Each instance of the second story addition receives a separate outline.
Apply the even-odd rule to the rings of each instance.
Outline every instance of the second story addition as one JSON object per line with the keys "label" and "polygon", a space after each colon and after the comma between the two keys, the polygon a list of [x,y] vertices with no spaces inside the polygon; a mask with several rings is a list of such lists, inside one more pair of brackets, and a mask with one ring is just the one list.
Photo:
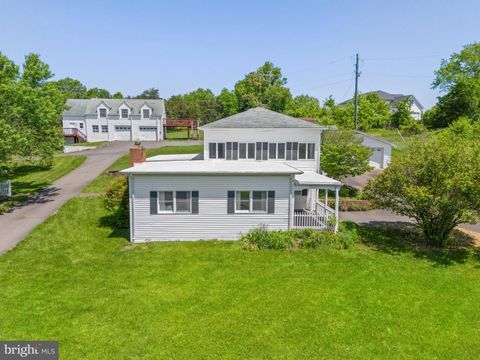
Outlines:
{"label": "second story addition", "polygon": [[319,168],[320,148],[320,136],[324,128],[318,125],[259,107],[245,111],[203,126],[204,134],[204,159],[223,161],[265,161],[284,162],[296,168],[318,172]]}

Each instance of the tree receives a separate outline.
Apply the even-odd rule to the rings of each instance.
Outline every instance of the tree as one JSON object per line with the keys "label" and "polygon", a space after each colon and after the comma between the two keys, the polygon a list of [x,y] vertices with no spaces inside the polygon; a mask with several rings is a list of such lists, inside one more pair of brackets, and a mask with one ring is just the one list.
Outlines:
{"label": "tree", "polygon": [[290,103],[286,112],[286,114],[294,117],[301,118],[314,118],[318,120],[322,115],[322,109],[319,102],[317,98],[307,95],[299,95],[294,98]]}
{"label": "tree", "polygon": [[238,111],[238,100],[234,92],[229,90],[225,88],[223,88],[219,95],[216,97],[217,102],[221,109],[223,118],[224,117],[229,116],[237,113]]}
{"label": "tree", "polygon": [[114,99],[123,99],[124,97],[124,96],[121,92],[117,92],[113,94],[112,97]]}
{"label": "tree", "polygon": [[49,65],[45,63],[40,60],[40,54],[30,53],[25,57],[25,61],[23,65],[23,69],[21,77],[21,81],[26,85],[30,87],[39,87],[43,85],[46,81],[54,75],[50,70]]}
{"label": "tree", "polygon": [[7,57],[0,52],[0,83],[10,83],[14,81],[18,78],[19,74],[19,67],[12,61]]}
{"label": "tree", "polygon": [[339,180],[345,177],[360,175],[371,169],[369,165],[369,159],[372,154],[372,150],[362,144],[362,140],[349,130],[329,130],[322,133],[322,142],[320,167],[329,176]]}
{"label": "tree", "polygon": [[480,65],[480,43],[477,42],[467,45],[458,53],[451,55],[449,60],[442,60],[440,69],[435,72],[435,79],[431,86],[445,94],[439,98],[436,111],[431,113],[428,119],[429,125],[433,127],[445,127],[462,116],[466,116],[476,121],[480,119]]}
{"label": "tree", "polygon": [[6,83],[0,83],[0,178],[5,179],[10,175],[14,163],[19,159],[26,160],[46,166],[51,165],[54,153],[61,147],[63,140],[61,129],[61,115],[65,107],[65,97],[55,84],[45,82],[46,72],[40,69],[48,69],[48,65],[39,63],[36,56],[32,56],[26,63],[23,68],[28,74],[22,73],[16,81],[12,80]]}
{"label": "tree", "polygon": [[186,119],[184,118],[200,120],[203,123],[207,123],[221,118],[222,114],[220,107],[217,102],[215,96],[211,90],[201,88],[184,95],[175,95],[169,98],[166,106],[169,118]]}
{"label": "tree", "polygon": [[365,192],[375,203],[396,213],[413,218],[422,232],[426,241],[431,245],[440,246],[446,245],[452,231],[458,224],[471,221],[478,221],[480,214],[480,148],[474,145],[480,141],[479,126],[474,127],[471,123],[466,124],[466,119],[460,123],[456,123],[448,130],[427,139],[419,140],[411,146],[408,152],[394,159],[388,168],[375,179],[367,184]]}
{"label": "tree", "polygon": [[396,128],[400,128],[399,127],[407,124],[412,120],[411,113],[411,104],[410,99],[406,98],[397,103],[396,107],[394,111],[391,115],[391,125]]}
{"label": "tree", "polygon": [[243,111],[253,107],[262,106],[275,111],[282,112],[286,110],[287,106],[292,100],[292,96],[289,89],[285,87],[287,79],[282,76],[281,69],[275,66],[270,62],[264,62],[266,63],[255,71],[248,74],[241,80],[236,83],[234,89],[239,105],[239,111]]}
{"label": "tree", "polygon": [[112,98],[112,97],[109,91],[107,90],[95,87],[94,88],[88,89],[86,93],[85,94],[85,98],[103,98],[105,99]]}
{"label": "tree", "polygon": [[159,90],[155,88],[151,88],[144,90],[141,94],[135,97],[135,98],[140,99],[160,99],[159,92]]}
{"label": "tree", "polygon": [[84,98],[87,90],[86,86],[84,85],[78,80],[67,77],[68,78],[61,79],[53,82],[59,90],[63,92],[66,98],[71,99],[80,99]]}

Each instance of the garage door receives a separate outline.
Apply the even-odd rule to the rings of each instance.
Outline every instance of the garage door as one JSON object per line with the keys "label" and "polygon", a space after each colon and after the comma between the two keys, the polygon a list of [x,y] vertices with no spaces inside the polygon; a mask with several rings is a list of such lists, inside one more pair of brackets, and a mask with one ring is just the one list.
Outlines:
{"label": "garage door", "polygon": [[157,139],[157,127],[141,126],[139,128],[140,140],[145,141],[156,141]]}
{"label": "garage door", "polygon": [[115,128],[115,140],[124,141],[130,141],[131,126],[126,126],[116,125]]}
{"label": "garage door", "polygon": [[383,164],[384,154],[383,148],[373,148],[373,153],[370,158],[370,165],[376,168],[383,168]]}

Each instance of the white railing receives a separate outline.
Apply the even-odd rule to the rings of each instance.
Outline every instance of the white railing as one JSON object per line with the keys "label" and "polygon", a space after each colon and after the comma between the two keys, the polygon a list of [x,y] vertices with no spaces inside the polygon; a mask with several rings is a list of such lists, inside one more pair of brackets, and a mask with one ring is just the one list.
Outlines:
{"label": "white railing", "polygon": [[334,230],[335,226],[335,210],[317,201],[314,211],[308,210],[294,211],[293,224],[292,228],[297,229],[310,228],[318,230]]}
{"label": "white railing", "polygon": [[315,207],[315,212],[320,213],[325,215],[323,216],[335,215],[335,210],[331,208],[327,205],[320,202],[316,202]]}
{"label": "white railing", "polygon": [[11,181],[9,180],[6,182],[4,182],[0,183],[0,197],[11,197]]}

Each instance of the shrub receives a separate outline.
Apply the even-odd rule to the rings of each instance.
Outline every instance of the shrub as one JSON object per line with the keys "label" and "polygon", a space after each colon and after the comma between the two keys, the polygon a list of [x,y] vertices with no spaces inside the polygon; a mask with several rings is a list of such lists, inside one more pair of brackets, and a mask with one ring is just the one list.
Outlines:
{"label": "shrub", "polygon": [[123,177],[116,177],[111,183],[106,186],[106,193],[104,197],[104,206],[111,214],[108,219],[108,224],[114,228],[118,229],[123,228],[129,228],[129,206],[128,183],[127,178],[122,176]]}
{"label": "shrub", "polygon": [[269,249],[277,250],[298,248],[309,249],[316,249],[326,247],[341,249],[346,249],[350,247],[360,239],[356,231],[356,226],[352,223],[342,223],[339,232],[335,233],[332,231],[317,231],[313,229],[308,229],[284,231],[268,231],[266,227],[262,227],[253,229],[242,237],[245,248],[250,250]]}
{"label": "shrub", "polygon": [[403,134],[408,136],[417,135],[426,132],[426,128],[424,124],[419,121],[418,121],[411,119],[409,122],[404,125],[400,126],[400,130]]}

